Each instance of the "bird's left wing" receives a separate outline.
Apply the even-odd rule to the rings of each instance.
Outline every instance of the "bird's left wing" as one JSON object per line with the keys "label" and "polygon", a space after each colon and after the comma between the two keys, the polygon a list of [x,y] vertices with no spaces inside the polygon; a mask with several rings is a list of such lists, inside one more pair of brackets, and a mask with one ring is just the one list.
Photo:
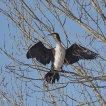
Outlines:
{"label": "bird's left wing", "polygon": [[35,59],[44,65],[49,64],[53,56],[53,54],[52,49],[48,49],[41,43],[43,42],[39,42],[37,43],[29,49],[26,55],[26,56],[28,59],[31,58],[37,58]]}
{"label": "bird's left wing", "polygon": [[66,50],[65,63],[70,64],[72,64],[78,61],[80,60],[78,59],[94,59],[99,55],[90,50],[75,43],[76,44],[74,44],[71,46]]}

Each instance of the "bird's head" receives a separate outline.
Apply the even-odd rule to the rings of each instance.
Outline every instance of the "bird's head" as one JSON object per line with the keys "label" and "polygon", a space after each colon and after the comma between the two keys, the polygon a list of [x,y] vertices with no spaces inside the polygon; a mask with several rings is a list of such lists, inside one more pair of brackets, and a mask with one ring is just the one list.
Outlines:
{"label": "bird's head", "polygon": [[52,33],[48,35],[51,35],[53,37],[56,42],[61,42],[60,37],[58,33]]}

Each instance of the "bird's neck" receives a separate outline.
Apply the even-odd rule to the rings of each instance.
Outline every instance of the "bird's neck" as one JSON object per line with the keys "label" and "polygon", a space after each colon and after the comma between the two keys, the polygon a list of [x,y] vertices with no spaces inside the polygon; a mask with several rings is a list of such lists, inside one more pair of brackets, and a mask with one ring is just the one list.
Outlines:
{"label": "bird's neck", "polygon": [[59,40],[57,43],[56,41],[56,46],[60,46],[61,44],[61,42]]}

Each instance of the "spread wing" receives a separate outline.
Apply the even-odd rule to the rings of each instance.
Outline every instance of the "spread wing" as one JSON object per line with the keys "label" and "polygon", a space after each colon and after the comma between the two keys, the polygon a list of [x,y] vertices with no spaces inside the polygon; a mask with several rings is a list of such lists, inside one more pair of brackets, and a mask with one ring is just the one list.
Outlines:
{"label": "spread wing", "polygon": [[94,59],[99,55],[90,50],[79,45],[76,44],[76,43],[72,45],[66,50],[65,63],[70,64],[72,64],[78,61],[80,60],[78,59]]}
{"label": "spread wing", "polygon": [[53,49],[48,49],[41,43],[43,42],[39,42],[37,43],[29,49],[26,55],[26,56],[28,59],[31,58],[37,58],[35,59],[44,65],[49,64],[52,58],[53,53],[52,52]]}

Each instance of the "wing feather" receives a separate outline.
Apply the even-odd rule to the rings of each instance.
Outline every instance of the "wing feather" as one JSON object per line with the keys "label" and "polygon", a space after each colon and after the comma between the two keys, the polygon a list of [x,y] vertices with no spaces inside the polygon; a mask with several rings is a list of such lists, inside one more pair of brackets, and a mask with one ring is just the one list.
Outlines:
{"label": "wing feather", "polygon": [[26,56],[28,59],[31,58],[36,58],[37,62],[38,61],[44,65],[49,64],[52,58],[53,52],[52,54],[52,49],[48,49],[41,43],[43,42],[39,42],[37,43],[29,49],[26,55]]}
{"label": "wing feather", "polygon": [[76,44],[76,43],[72,45],[66,50],[65,63],[70,64],[72,64],[78,61],[80,60],[78,59],[94,59],[99,55],[90,50],[86,48]]}

